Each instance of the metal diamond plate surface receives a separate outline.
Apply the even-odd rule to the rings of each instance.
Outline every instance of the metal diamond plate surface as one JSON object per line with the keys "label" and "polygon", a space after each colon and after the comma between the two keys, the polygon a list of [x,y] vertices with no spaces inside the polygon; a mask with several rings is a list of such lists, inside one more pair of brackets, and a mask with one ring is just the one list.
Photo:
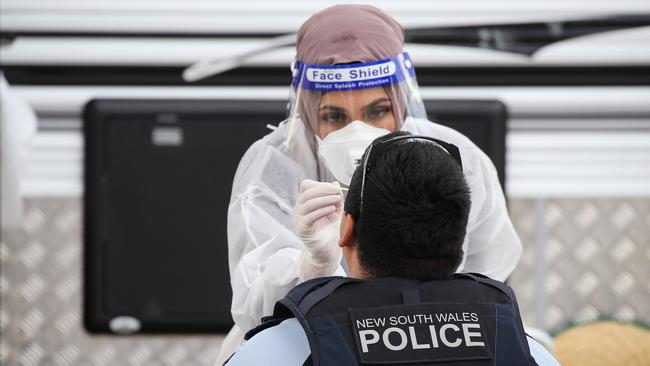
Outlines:
{"label": "metal diamond plate surface", "polygon": [[[79,199],[42,199],[27,199],[25,219],[21,230],[3,232],[0,248],[0,339],[0,364],[9,366],[18,365],[212,365],[223,336],[138,336],[132,337],[96,336],[87,334],[81,324],[81,250],[81,204]],[[536,200],[520,199],[510,201],[509,205],[514,224],[524,244],[524,251],[520,264],[509,280],[517,292],[525,323],[553,331],[570,322],[589,320],[604,316],[650,323],[650,237],[650,200],[545,200],[540,217]],[[540,237],[544,237],[542,263],[536,255]],[[540,297],[544,300],[543,314],[536,314]],[[544,324],[534,324],[540,315]]]}
{"label": "metal diamond plate surface", "polygon": [[141,336],[127,337],[90,335],[82,328],[81,217],[81,201],[76,199],[31,199],[26,202],[26,211],[22,230],[3,232],[0,248],[1,271],[0,284],[1,303],[0,310],[0,325],[1,329],[0,364],[8,366],[55,365],[108,365],[112,366],[129,365],[211,365],[215,358],[223,336]]}
{"label": "metal diamond plate surface", "polygon": [[[572,200],[545,200],[542,220],[546,225],[540,228],[536,223],[535,200],[512,200],[509,204],[511,216],[524,245],[522,260],[510,278],[510,283],[516,290],[525,322],[551,331],[559,330],[570,322],[583,322],[605,317],[628,321],[633,320],[650,324],[650,228],[650,199],[628,200],[600,199]],[[543,243],[543,290],[539,291],[536,285],[536,276],[539,266],[536,249],[539,230],[543,230],[546,239]],[[536,324],[536,304],[541,293],[544,298],[543,324]]]}

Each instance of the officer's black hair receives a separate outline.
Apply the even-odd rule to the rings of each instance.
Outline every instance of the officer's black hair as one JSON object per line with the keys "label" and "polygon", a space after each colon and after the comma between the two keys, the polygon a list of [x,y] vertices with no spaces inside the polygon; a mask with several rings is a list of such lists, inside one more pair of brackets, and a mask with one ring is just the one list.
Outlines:
{"label": "officer's black hair", "polygon": [[[426,140],[410,139],[391,143],[377,155],[370,157],[371,166],[366,172],[362,209],[360,213],[360,194],[363,171],[363,162],[357,167],[351,181],[344,208],[355,219],[358,257],[362,268],[370,277],[399,277],[426,280],[444,279],[454,273],[461,262],[463,255],[462,245],[465,236],[471,202],[469,189],[460,166],[441,148]],[[380,137],[375,142],[382,141],[410,133],[399,131]]]}

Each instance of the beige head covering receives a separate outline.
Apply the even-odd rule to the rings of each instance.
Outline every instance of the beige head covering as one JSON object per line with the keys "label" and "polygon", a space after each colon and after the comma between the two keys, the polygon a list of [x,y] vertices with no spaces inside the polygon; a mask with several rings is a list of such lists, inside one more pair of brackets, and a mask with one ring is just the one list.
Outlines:
{"label": "beige head covering", "polygon": [[[336,5],[323,10],[310,17],[299,29],[297,41],[297,60],[307,64],[330,65],[358,62],[365,63],[393,57],[403,52],[404,36],[404,30],[398,22],[380,9],[366,5]],[[322,93],[303,90],[303,95],[299,106],[301,117],[312,136],[318,133],[318,108]],[[392,103],[398,130],[403,123],[404,109],[404,103],[398,88],[393,86],[385,88]]]}
{"label": "beige head covering", "polygon": [[645,366],[650,365],[650,332],[647,328],[632,324],[628,324],[611,321],[597,321],[597,322],[576,326],[564,331],[555,337],[557,360],[564,366],[616,366],[620,365],[633,366]]}

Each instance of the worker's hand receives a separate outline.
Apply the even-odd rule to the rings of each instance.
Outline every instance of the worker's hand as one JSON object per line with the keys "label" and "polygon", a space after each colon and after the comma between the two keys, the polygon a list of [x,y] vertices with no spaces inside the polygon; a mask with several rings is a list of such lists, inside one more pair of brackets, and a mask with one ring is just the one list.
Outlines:
{"label": "worker's hand", "polygon": [[341,188],[338,182],[330,183],[319,182],[311,180],[303,180],[301,183],[297,202],[293,210],[292,215],[294,226],[298,235],[305,245],[299,265],[298,274],[301,282],[311,278],[333,275],[341,261],[341,251],[338,245],[339,235],[339,227],[342,214],[342,199]]}

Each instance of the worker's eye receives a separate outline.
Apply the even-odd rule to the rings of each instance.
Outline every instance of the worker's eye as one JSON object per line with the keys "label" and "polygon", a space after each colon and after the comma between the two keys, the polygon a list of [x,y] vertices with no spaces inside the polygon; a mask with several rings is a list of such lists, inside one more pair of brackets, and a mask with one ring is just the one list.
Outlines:
{"label": "worker's eye", "polygon": [[380,119],[387,115],[391,110],[390,106],[378,106],[372,108],[367,111],[366,112],[366,119],[369,121]]}
{"label": "worker's eye", "polygon": [[321,113],[319,116],[319,120],[326,123],[344,123],[347,121],[348,117],[345,113],[335,112],[324,112],[326,113]]}

